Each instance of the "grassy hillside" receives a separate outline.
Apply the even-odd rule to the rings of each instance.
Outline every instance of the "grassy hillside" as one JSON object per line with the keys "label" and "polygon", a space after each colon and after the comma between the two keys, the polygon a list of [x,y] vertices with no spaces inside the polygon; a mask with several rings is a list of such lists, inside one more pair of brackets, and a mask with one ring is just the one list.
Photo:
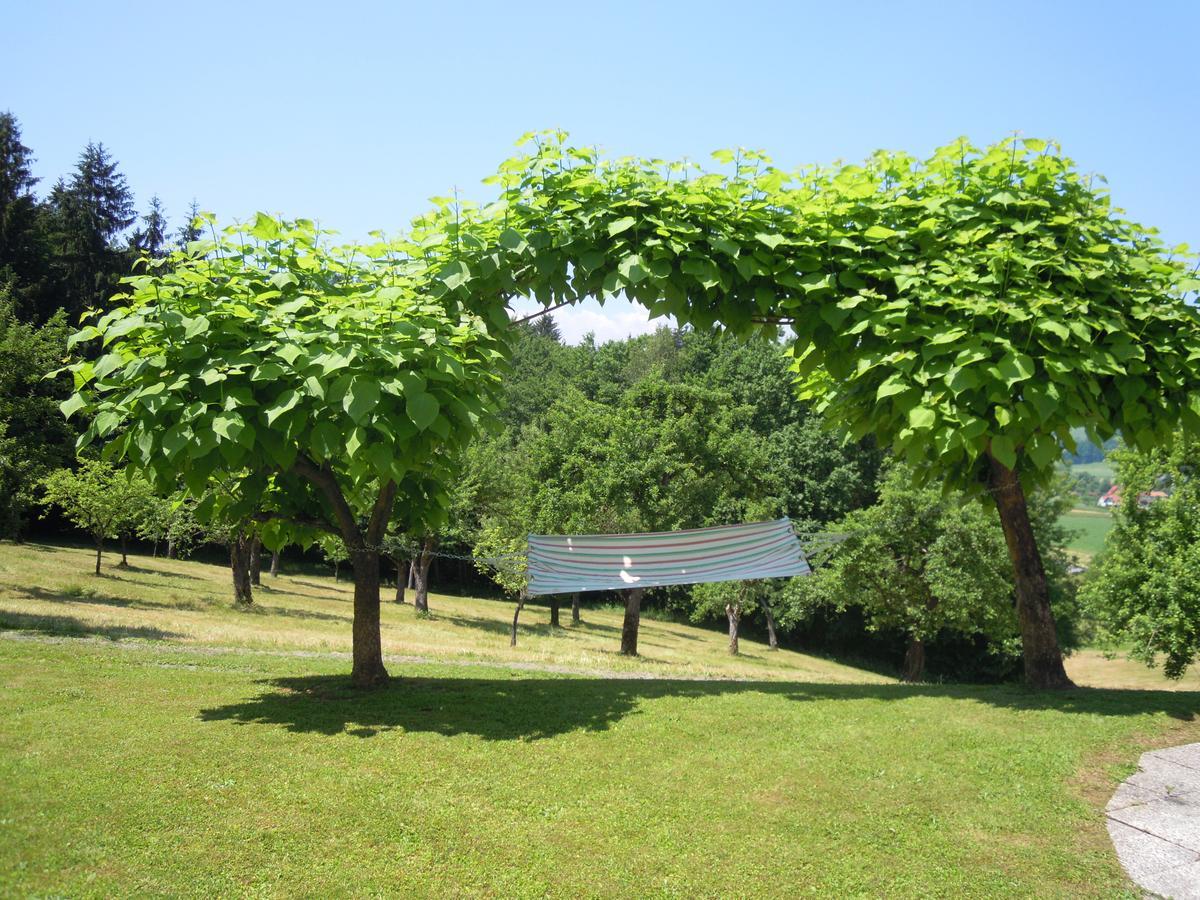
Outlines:
{"label": "grassy hillside", "polygon": [[1115,477],[1115,471],[1111,463],[1107,460],[1102,460],[1090,463],[1084,463],[1072,464],[1069,469],[1072,474],[1089,474],[1099,479],[1113,481]]}
{"label": "grassy hillside", "polygon": [[1072,509],[1061,518],[1062,523],[1075,534],[1068,545],[1069,549],[1076,552],[1085,563],[1103,549],[1105,537],[1113,524],[1112,514],[1097,507],[1096,509]]}
{"label": "grassy hillside", "polygon": [[[544,609],[529,616],[515,653],[507,647],[508,604],[434,596],[434,617],[418,620],[410,607],[387,609],[384,633],[395,683],[384,692],[354,693],[347,690],[348,587],[317,578],[282,578],[251,614],[230,609],[222,568],[138,559],[133,569],[89,577],[87,551],[0,545],[0,784],[0,895],[135,895],[712,896],[719,895],[1114,896],[1126,889],[1099,811],[1144,746],[1200,739],[1200,692],[1107,689],[1046,696],[1015,687],[904,686],[832,662],[751,645],[747,659],[729,660],[722,635],[680,625],[644,621],[645,661],[616,657],[618,615],[591,611],[583,628],[550,635]],[[1096,654],[1075,661],[1095,683],[1112,682],[1113,664]]]}

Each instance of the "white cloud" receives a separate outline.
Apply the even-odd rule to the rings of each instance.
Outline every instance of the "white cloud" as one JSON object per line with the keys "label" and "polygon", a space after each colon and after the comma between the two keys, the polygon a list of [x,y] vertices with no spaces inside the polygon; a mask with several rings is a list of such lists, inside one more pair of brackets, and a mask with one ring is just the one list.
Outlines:
{"label": "white cloud", "polygon": [[[597,344],[653,332],[660,327],[676,327],[676,321],[670,317],[651,319],[645,308],[620,296],[607,299],[603,306],[591,298],[555,311],[553,316],[558,325],[564,341],[569,344],[578,344],[588,332],[594,333]],[[530,315],[543,308],[536,301],[521,298],[513,302],[512,308],[518,317]]]}

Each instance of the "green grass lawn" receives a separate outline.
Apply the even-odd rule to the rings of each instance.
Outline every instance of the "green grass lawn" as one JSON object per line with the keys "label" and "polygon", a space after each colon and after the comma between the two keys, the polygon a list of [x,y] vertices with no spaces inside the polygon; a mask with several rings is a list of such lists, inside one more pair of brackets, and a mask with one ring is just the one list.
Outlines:
{"label": "green grass lawn", "polygon": [[1097,507],[1096,509],[1074,509],[1065,514],[1061,520],[1064,525],[1075,533],[1067,548],[1077,552],[1085,562],[1101,551],[1104,545],[1104,540],[1113,523],[1112,514]]}
{"label": "green grass lawn", "polygon": [[[388,612],[391,688],[361,695],[347,689],[345,596],[326,578],[261,593],[269,612],[241,613],[208,596],[226,573],[215,567],[137,559],[137,570],[90,581],[73,570],[85,551],[0,547],[0,773],[0,895],[443,896],[1123,896],[1128,887],[1108,841],[1100,810],[1145,746],[1200,740],[1200,692],[1093,688],[1049,696],[1014,687],[905,686],[833,662],[750,647],[751,660],[720,659],[721,634],[668,623],[644,622],[648,659],[618,668],[604,653],[617,614],[589,612],[591,632],[553,637],[534,613],[508,663],[490,640],[508,605],[434,597],[435,617],[419,621],[405,608]],[[24,586],[22,570],[36,562],[38,586]],[[1093,679],[1105,680],[1105,661],[1092,656]],[[402,656],[408,629],[420,654]]]}

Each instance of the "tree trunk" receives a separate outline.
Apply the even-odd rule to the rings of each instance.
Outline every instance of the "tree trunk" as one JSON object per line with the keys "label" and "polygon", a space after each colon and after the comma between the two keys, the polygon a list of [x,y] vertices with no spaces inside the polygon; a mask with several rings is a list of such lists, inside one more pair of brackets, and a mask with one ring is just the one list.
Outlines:
{"label": "tree trunk", "polygon": [[406,568],[402,560],[395,561],[396,567],[396,586],[395,603],[404,605],[406,597]]}
{"label": "tree trunk", "polygon": [[153,542],[152,551],[152,559],[157,559],[157,552],[159,544],[159,539],[156,538]]}
{"label": "tree trunk", "polygon": [[120,534],[120,545],[122,558],[119,564],[119,567],[128,567],[127,550],[127,536],[124,534]]}
{"label": "tree trunk", "polygon": [[581,596],[580,592],[575,592],[572,597],[571,616],[572,625],[579,625],[581,622],[581,613],[580,606]]}
{"label": "tree trunk", "polygon": [[261,557],[262,543],[259,535],[255,534],[250,542],[249,557],[249,574],[251,582],[254,586],[261,586]]}
{"label": "tree trunk", "polygon": [[101,561],[103,549],[103,537],[95,539],[96,552],[95,567],[95,575],[99,576],[101,573]]}
{"label": "tree trunk", "polygon": [[175,543],[173,539],[168,538],[167,543],[167,559],[176,559],[176,552]]}
{"label": "tree trunk", "polygon": [[278,576],[280,563],[280,550],[274,550],[272,553],[269,573],[273,578]]}
{"label": "tree trunk", "polygon": [[416,573],[417,557],[414,557],[414,559],[410,560],[407,577],[407,588],[411,590],[415,589],[416,583]]}
{"label": "tree trunk", "polygon": [[416,568],[416,587],[414,599],[414,608],[420,612],[428,612],[429,571],[432,560],[432,553],[434,542],[432,538],[426,538],[422,545]]}
{"label": "tree trunk", "polygon": [[250,541],[240,529],[232,537],[230,541],[230,559],[235,603],[239,605],[248,606],[253,603],[249,555]]}
{"label": "tree trunk", "polygon": [[741,611],[741,605],[739,601],[738,603],[726,604],[725,608],[727,616],[729,628],[729,638],[728,651],[730,655],[739,655],[739,631]]}
{"label": "tree trunk", "polygon": [[921,638],[910,636],[908,642],[902,669],[901,677],[904,682],[913,683],[922,681],[925,665],[925,645]]}
{"label": "tree trunk", "polygon": [[510,647],[515,647],[517,643],[517,634],[518,620],[526,599],[526,595],[523,590],[519,596],[518,603],[515,610],[511,630],[510,643]]}
{"label": "tree trunk", "polygon": [[641,588],[633,588],[626,592],[626,606],[624,615],[621,644],[621,654],[631,656],[638,656],[638,634],[640,622],[640,611],[642,600],[645,590]]}
{"label": "tree trunk", "polygon": [[380,623],[380,556],[378,551],[365,548],[354,548],[351,553],[354,576],[354,611],[352,629],[352,667],[351,680],[355,687],[366,688],[381,686],[388,680],[388,674],[384,666],[382,658]]}
{"label": "tree trunk", "polygon": [[764,594],[760,594],[759,599],[760,606],[764,614],[768,632],[769,644],[769,650],[778,650],[778,642],[775,621],[772,608],[768,599]]}
{"label": "tree trunk", "polygon": [[1075,687],[1065,671],[1049,599],[1049,591],[1042,559],[1036,544],[1023,489],[1017,474],[989,455],[990,476],[989,483],[996,503],[1014,571],[1018,618],[1021,631],[1025,679],[1031,686],[1043,689],[1061,689]]}
{"label": "tree trunk", "polygon": [[559,613],[560,611],[560,602],[558,598],[554,597],[549,601],[550,605],[550,626],[553,628],[560,628],[560,623]]}

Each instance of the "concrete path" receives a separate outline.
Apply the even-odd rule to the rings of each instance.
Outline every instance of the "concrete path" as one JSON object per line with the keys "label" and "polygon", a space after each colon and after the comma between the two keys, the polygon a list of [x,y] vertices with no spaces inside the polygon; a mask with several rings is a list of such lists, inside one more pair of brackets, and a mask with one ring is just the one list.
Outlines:
{"label": "concrete path", "polygon": [[1177,900],[1200,900],[1200,742],[1146,753],[1139,759],[1139,771],[1121,784],[1106,808],[1107,826],[1121,863],[1133,881],[1154,894]]}

